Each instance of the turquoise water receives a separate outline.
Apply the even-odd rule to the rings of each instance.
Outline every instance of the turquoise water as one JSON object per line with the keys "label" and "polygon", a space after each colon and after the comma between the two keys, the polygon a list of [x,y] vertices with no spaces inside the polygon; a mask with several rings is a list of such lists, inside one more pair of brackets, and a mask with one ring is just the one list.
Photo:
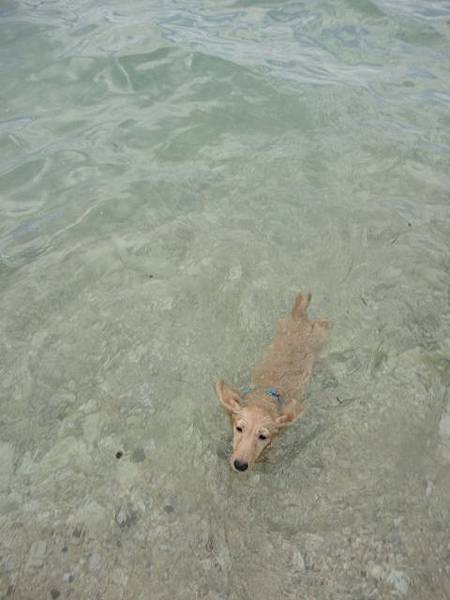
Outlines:
{"label": "turquoise water", "polygon": [[[314,600],[444,599],[450,597],[450,400],[450,214],[450,3],[417,1],[217,2],[75,2],[3,1],[0,16],[0,598],[252,600],[257,597]],[[231,474],[227,462],[231,431],[211,386],[217,377],[247,386],[250,372],[299,289],[313,291],[312,314],[329,316],[335,324],[310,388],[305,417],[280,439],[269,459],[247,475]]]}

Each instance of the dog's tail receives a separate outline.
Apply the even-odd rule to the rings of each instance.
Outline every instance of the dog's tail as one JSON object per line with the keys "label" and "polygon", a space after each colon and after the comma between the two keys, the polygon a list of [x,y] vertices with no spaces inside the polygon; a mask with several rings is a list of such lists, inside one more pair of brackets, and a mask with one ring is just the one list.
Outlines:
{"label": "dog's tail", "polygon": [[301,293],[299,293],[296,298],[292,311],[292,318],[296,320],[303,318],[307,318],[307,309],[310,303],[312,295],[309,292],[306,296]]}

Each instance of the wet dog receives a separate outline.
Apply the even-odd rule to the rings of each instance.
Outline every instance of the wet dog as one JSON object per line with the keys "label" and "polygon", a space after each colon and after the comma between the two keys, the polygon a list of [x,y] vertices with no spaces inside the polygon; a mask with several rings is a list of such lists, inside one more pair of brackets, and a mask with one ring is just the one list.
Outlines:
{"label": "wet dog", "polygon": [[268,347],[265,354],[252,373],[252,386],[239,391],[221,380],[216,383],[216,391],[221,403],[230,415],[233,428],[233,451],[230,461],[231,466],[235,471],[243,472],[253,465],[271,446],[274,439],[282,429],[301,417],[304,411],[303,399],[308,384],[310,380],[315,359],[326,339],[330,324],[329,319],[309,320],[307,310],[312,295],[298,294],[290,316],[280,319],[277,336]]}

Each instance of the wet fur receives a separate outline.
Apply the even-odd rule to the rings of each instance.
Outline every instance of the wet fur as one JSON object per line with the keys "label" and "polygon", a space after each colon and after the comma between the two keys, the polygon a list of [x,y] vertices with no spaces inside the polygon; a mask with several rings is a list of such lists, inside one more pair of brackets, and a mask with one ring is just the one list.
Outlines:
{"label": "wet fur", "polygon": [[[311,377],[315,359],[327,336],[330,325],[328,319],[310,320],[307,311],[312,295],[298,294],[290,315],[279,320],[277,335],[267,349],[262,359],[256,366],[252,374],[252,391],[244,396],[236,389],[221,380],[216,383],[216,391],[220,401],[229,414],[233,425],[233,451],[230,461],[231,467],[236,471],[236,465],[247,464],[249,468],[271,447],[272,442],[282,429],[292,423],[302,415],[304,410],[303,400],[306,389]],[[265,393],[268,388],[275,388],[282,398],[283,403]]]}

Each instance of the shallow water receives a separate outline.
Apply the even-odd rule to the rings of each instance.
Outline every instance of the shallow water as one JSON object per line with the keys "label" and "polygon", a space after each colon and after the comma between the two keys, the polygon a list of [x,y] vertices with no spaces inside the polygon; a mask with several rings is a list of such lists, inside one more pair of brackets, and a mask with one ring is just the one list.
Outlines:
{"label": "shallow water", "polygon": [[[0,8],[0,598],[47,598],[252,600],[256,598],[323,599],[450,598],[450,266],[449,258],[450,120],[450,6],[448,2],[402,1],[234,2],[71,2],[4,2]],[[267,461],[245,476],[229,472],[229,425],[212,390],[213,379],[223,376],[237,385],[248,385],[251,370],[299,288],[313,291],[312,314],[330,316],[335,325],[309,391],[305,417],[282,437]]]}

